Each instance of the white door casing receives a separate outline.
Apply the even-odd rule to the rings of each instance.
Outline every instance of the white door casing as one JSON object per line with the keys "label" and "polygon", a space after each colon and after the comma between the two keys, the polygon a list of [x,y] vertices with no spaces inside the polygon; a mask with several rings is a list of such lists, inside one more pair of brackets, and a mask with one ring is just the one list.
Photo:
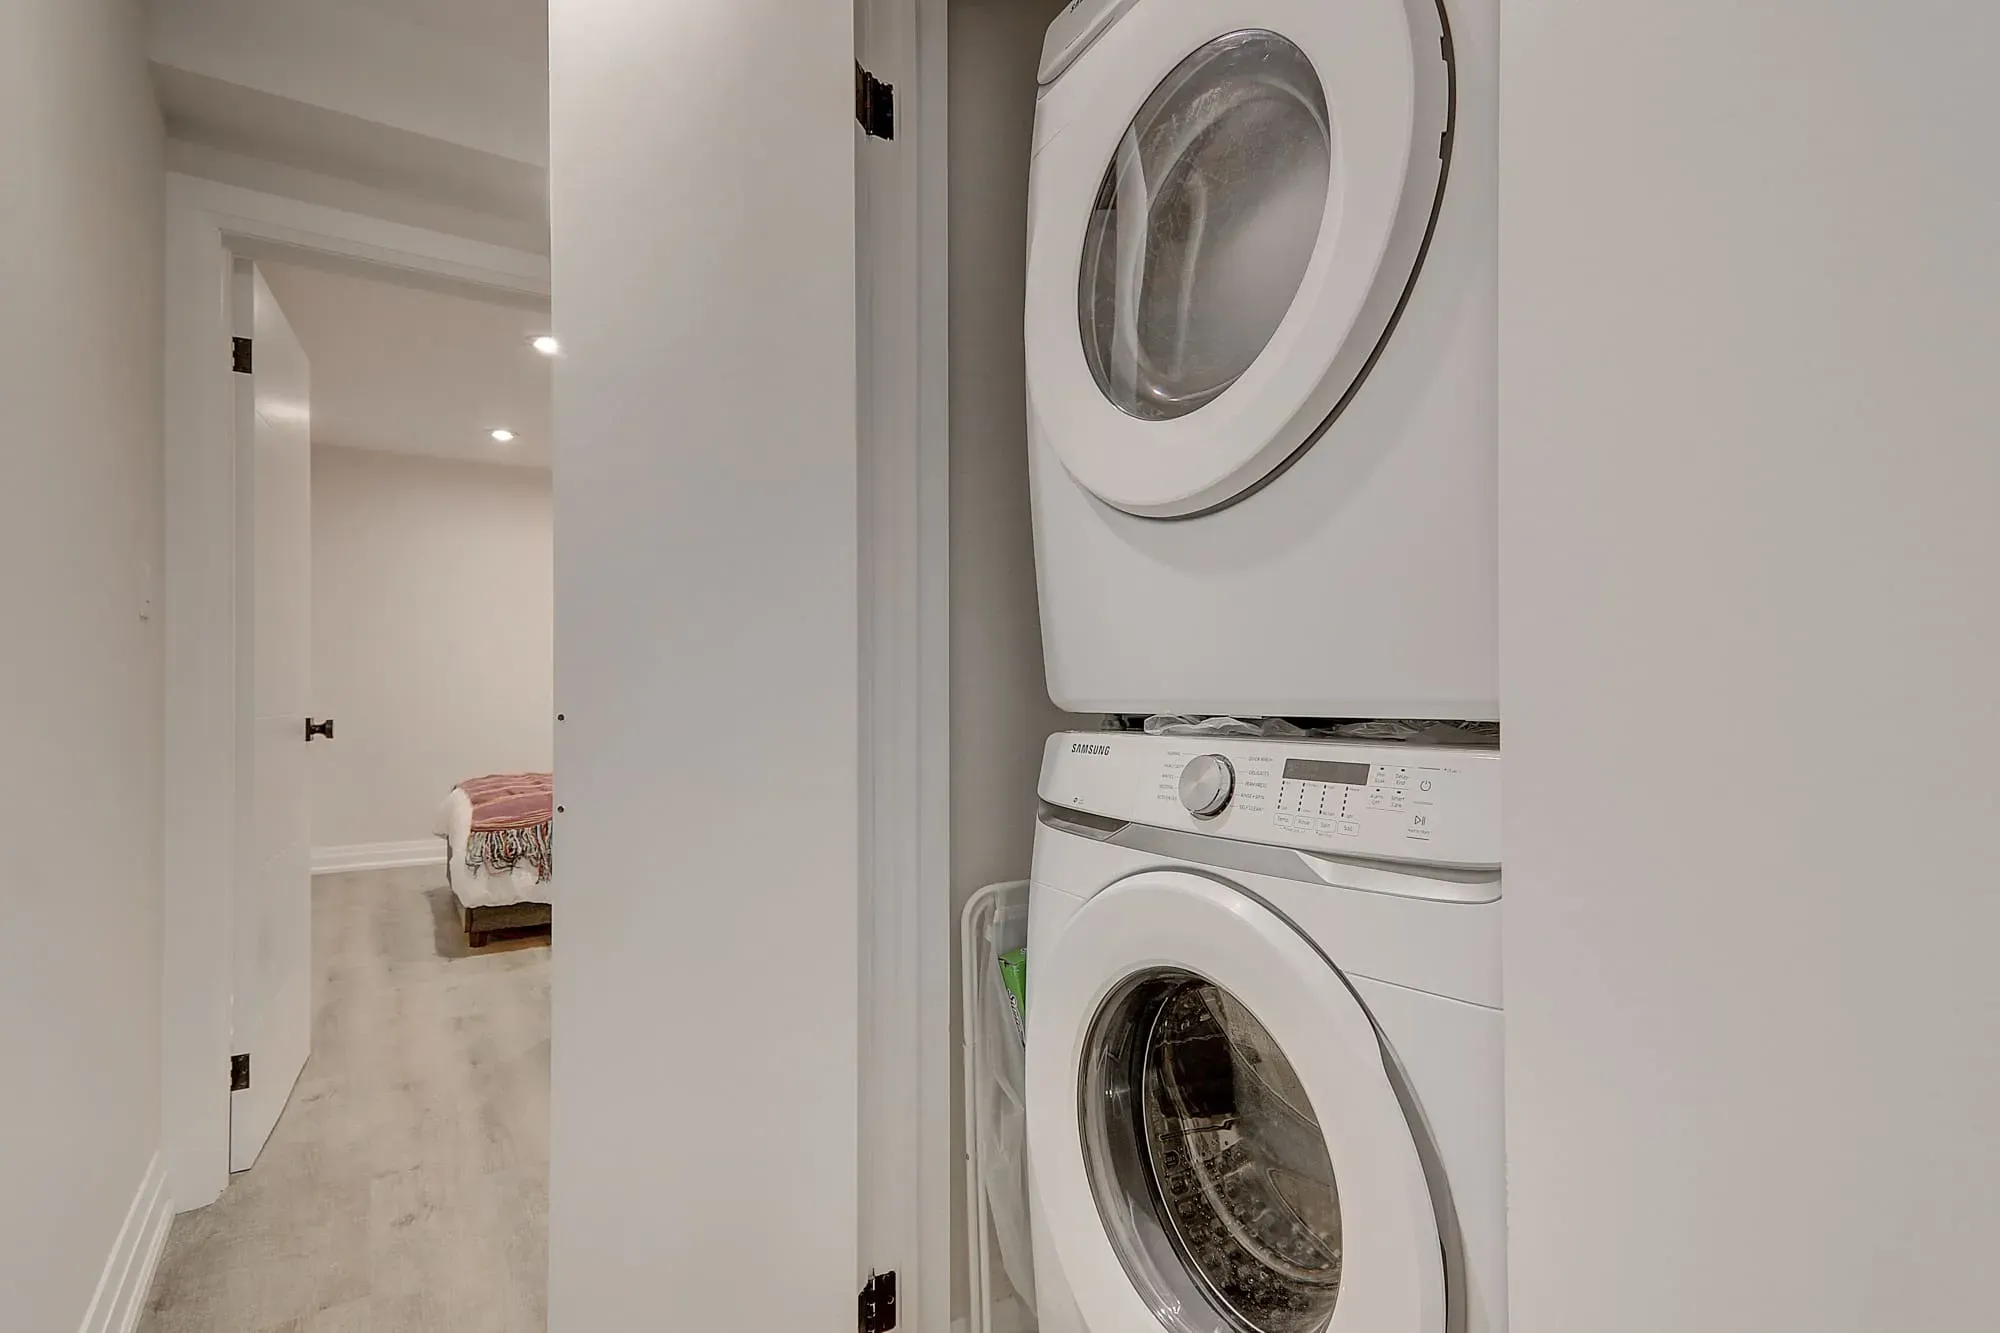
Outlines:
{"label": "white door casing", "polygon": [[546,302],[549,280],[548,258],[212,181],[170,173],[166,182],[166,561],[165,894],[162,1017],[162,1139],[171,1196],[179,1212],[201,1207],[220,1197],[229,1180],[233,963],[242,816],[238,792],[247,782],[239,737],[251,709],[238,701],[250,684],[239,664],[240,574],[235,391],[242,378],[230,373],[233,258],[242,255],[319,259],[377,269],[390,279],[462,284],[524,302]]}
{"label": "white door casing", "polygon": [[[1221,507],[1255,488],[1307,444],[1365,375],[1415,281],[1442,188],[1453,97],[1444,30],[1435,0],[1364,0],[1332,7],[1306,0],[1254,0],[1220,9],[1205,0],[1150,0],[1115,23],[1044,94],[1038,114],[1025,318],[1031,427],[1047,440],[1078,483],[1107,504],[1140,516],[1179,518]],[[1142,169],[1133,119],[1168,78],[1218,39],[1258,34],[1304,54],[1323,96],[1325,187],[1315,240],[1282,317],[1227,386],[1186,414],[1150,419],[1116,406],[1092,369],[1079,324],[1086,246],[1108,167],[1116,164],[1118,208],[1150,210],[1163,183]],[[1202,250],[1202,228],[1225,211],[1203,194],[1211,182],[1195,178],[1164,211],[1191,255]],[[1220,245],[1235,258],[1190,260],[1167,281],[1193,283],[1198,269],[1226,262],[1254,267],[1272,218],[1254,209]],[[1183,110],[1162,119],[1169,155],[1195,154],[1222,123],[1189,130]],[[1137,251],[1117,258],[1120,282],[1144,283]],[[1234,80],[1246,87],[1264,78],[1255,62]],[[1175,160],[1149,165],[1172,178]]]}
{"label": "white door casing", "polygon": [[1297,930],[1254,897],[1204,876],[1165,870],[1139,873],[1086,901],[1045,956],[1036,958],[1027,1053],[1028,1144],[1037,1200],[1078,1308],[1094,1333],[1160,1333],[1163,1321],[1129,1276],[1102,1215],[1085,1156],[1080,1078],[1097,1015],[1134,978],[1162,969],[1184,971],[1220,987],[1248,1010],[1282,1049],[1311,1103],[1337,1181],[1343,1261],[1327,1333],[1443,1333],[1447,1315],[1440,1230],[1415,1137],[1396,1094],[1374,1024],[1343,978]]}
{"label": "white door casing", "polygon": [[871,1271],[898,1273],[900,1320],[911,1328],[943,1328],[951,1323],[953,1263],[951,1122],[953,1047],[949,999],[954,923],[947,896],[933,890],[949,878],[948,524],[950,467],[944,386],[949,339],[924,332],[947,327],[944,286],[945,4],[940,0],[856,0],[855,59],[894,90],[895,138],[884,140],[855,127],[862,656],[863,874],[859,1242],[857,1284]]}
{"label": "white door casing", "polygon": [[256,265],[239,258],[232,274],[232,310],[238,334],[252,340],[252,373],[237,375],[238,635],[239,695],[238,871],[232,925],[232,1054],[249,1056],[249,1087],[231,1091],[230,1169],[238,1172],[252,1167],[275,1126],[309,1054],[311,1029],[310,803],[305,762],[310,663],[310,377],[306,355]]}

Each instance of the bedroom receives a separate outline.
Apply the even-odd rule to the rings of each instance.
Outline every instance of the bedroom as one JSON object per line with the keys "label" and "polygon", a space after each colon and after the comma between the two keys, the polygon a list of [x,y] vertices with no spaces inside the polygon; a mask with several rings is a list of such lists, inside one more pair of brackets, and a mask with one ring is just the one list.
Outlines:
{"label": "bedroom", "polygon": [[462,951],[542,935],[549,929],[549,811],[553,715],[549,435],[551,354],[543,309],[285,264],[258,265],[307,356],[311,381],[311,696],[314,720],[333,723],[308,746],[312,865],[321,898],[334,888],[391,884],[428,893],[439,921],[438,940]]}
{"label": "bedroom", "polygon": [[[252,526],[238,580],[254,593],[237,669],[256,681],[258,806],[303,801],[309,811],[254,816],[265,870],[246,879],[285,898],[252,950],[252,973],[310,979],[306,986],[272,984],[272,1010],[310,1024],[310,1056],[265,1043],[232,1098],[229,1168],[242,1182],[168,1243],[143,1328],[233,1328],[264,1296],[220,1277],[244,1236],[296,1258],[287,1272],[320,1273],[349,1249],[374,1202],[428,1190],[394,1205],[426,1219],[397,1231],[405,1262],[461,1277],[486,1327],[541,1327],[548,1181],[552,685],[551,381],[555,355],[545,303],[445,284],[397,285],[390,270],[237,261],[238,316],[254,309],[254,374],[236,377],[239,412],[253,411]],[[372,1126],[365,1149],[351,1143],[355,1124]]]}
{"label": "bedroom", "polygon": [[375,276],[266,262],[257,266],[306,355],[311,383],[311,708],[323,728],[307,751],[313,873],[319,890],[369,882],[421,888],[438,911],[440,943],[453,936],[460,951],[548,932],[550,773],[553,743],[550,431],[551,368],[557,348],[538,303],[503,304],[473,292],[394,285]]}

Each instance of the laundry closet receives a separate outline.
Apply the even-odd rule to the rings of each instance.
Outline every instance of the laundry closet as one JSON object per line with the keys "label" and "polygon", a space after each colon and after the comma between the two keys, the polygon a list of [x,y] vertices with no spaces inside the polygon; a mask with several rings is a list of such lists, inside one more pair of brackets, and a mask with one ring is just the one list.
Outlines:
{"label": "laundry closet", "polygon": [[[1319,1330],[1329,1320],[1397,1333],[1505,1329],[1496,532],[1496,9],[1484,0],[1361,0],[1339,7],[1275,0],[1218,10],[1185,0],[1081,0],[1055,12],[1038,44],[1023,266],[997,265],[979,234],[983,280],[1019,279],[1035,597],[1048,696],[1089,720],[1045,743],[1030,884],[983,889],[965,923],[971,1182],[968,1313],[974,1333],[1009,1333],[1028,1304],[1043,1333],[1137,1327]],[[984,152],[967,162],[953,59],[954,388],[1002,363],[963,346],[963,328],[1003,307],[964,275],[961,228],[1012,231],[1019,214],[988,206],[964,219],[962,194],[998,161],[985,106],[965,107]],[[983,97],[994,83],[992,43],[981,43],[968,76]],[[1002,977],[1020,1030],[992,1021]],[[953,523],[990,497],[954,498]]]}
{"label": "laundry closet", "polygon": [[[1049,699],[1044,670],[1031,526],[1023,321],[1030,153],[1039,66],[1046,29],[1064,7],[1062,0],[949,0],[949,109],[951,545],[951,873],[953,922],[969,896],[985,885],[1024,879],[1028,873],[1044,739],[1067,727],[1095,727],[1098,717],[1063,714]],[[997,1235],[988,1249],[988,1294],[1004,1320],[1028,1313],[1009,1284],[1007,1259]],[[968,1240],[961,1234],[954,1245],[952,1318],[966,1318],[981,1291],[965,1262]],[[955,1072],[953,1166],[965,1152],[961,1080]],[[954,1232],[966,1229],[965,1173],[952,1171]],[[956,1015],[952,1047],[957,1052],[963,1015]],[[966,994],[965,978],[954,976],[953,996]],[[1016,1253],[1012,1271],[1028,1272]]]}
{"label": "laundry closet", "polygon": [[[640,1325],[663,1257],[683,1287],[753,1288],[729,1226],[778,1191],[791,1206],[754,1224],[788,1272],[761,1317],[806,1325],[859,1286],[868,1327],[974,1316],[953,1021],[953,911],[984,885],[1021,882],[1042,856],[1038,796],[1077,815],[1062,851],[1063,937],[1102,938],[1103,904],[1133,900],[1088,854],[1177,863],[1154,908],[1179,912],[1235,846],[1315,901],[1408,900],[1375,937],[1381,971],[1481,1009],[1477,1031],[1445,1034],[1377,997],[1345,1003],[1329,939],[1226,905],[1260,890],[1237,879],[1192,936],[1227,952],[1202,991],[1200,959],[1168,954],[1173,989],[1116,1008],[1103,1033],[1196,1032],[1239,999],[1268,1029],[1201,1048],[1291,1066],[1311,1096],[1269,1166],[1303,1173],[1299,1233],[1216,1245],[1217,1272],[1176,1264],[1190,1292],[1296,1269],[1278,1303],[1445,1310],[1467,1284],[1434,1160],[1472,1151],[1483,1175],[1459,1191],[1488,1235],[1493,1096],[1458,1098],[1486,1118],[1415,1125],[1459,1036],[1493,1083],[1494,762],[1399,754],[1380,737],[1135,734],[1147,715],[1491,720],[1490,542],[1490,281],[1479,206],[1453,210],[1443,153],[1475,202],[1492,121],[1451,122],[1492,90],[1454,83],[1438,10],[1387,0],[1339,8],[1280,0],[1225,14],[1191,2],[880,4],[845,30],[820,12],[552,9],[553,290],[567,355],[556,398],[557,740],[562,846],[578,892],[555,962],[551,1321]],[[1074,1054],[1099,1031],[1081,1005],[1095,983],[1063,960],[1129,965],[1066,942],[1032,950],[1026,1006],[1028,1083],[1062,1181],[1055,1221],[1089,1250],[1073,1293],[1091,1325],[1116,1328],[1143,1294],[1097,1215],[1112,1181],[1076,1157]],[[1379,1054],[1352,1108],[1310,1014],[1336,1015],[1358,1070],[1377,1020],[1412,1063],[1407,1087]],[[1329,1161],[1356,1236],[1394,1243],[1342,1289]],[[1466,929],[1449,976],[1388,966],[1429,954],[1413,932],[1449,915]],[[1296,878],[1343,856],[1419,866],[1401,879]],[[745,97],[721,49],[756,52],[759,79],[797,98]],[[601,1245],[565,1225],[565,1215],[629,1221],[633,1244]],[[986,1290],[1027,1298],[1017,1230]],[[1190,231],[1133,282],[1158,218]],[[722,1151],[636,1154],[611,1145],[697,1139]],[[1051,1013],[1080,1024],[1052,1046],[1031,1035]],[[818,109],[837,94],[862,123],[820,124]],[[733,114],[695,129],[685,108],[728,103]],[[1281,1015],[1256,984],[1266,975],[1293,988]],[[720,1293],[683,1317],[730,1323]],[[691,1075],[729,1098],[685,1097]],[[1477,1299],[1495,1298],[1486,1245]],[[701,1205],[660,1218],[661,1197]]]}

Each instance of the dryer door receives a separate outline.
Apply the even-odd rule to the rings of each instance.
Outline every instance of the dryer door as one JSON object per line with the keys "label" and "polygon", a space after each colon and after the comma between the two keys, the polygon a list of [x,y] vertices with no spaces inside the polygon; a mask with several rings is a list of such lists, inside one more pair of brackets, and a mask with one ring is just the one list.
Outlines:
{"label": "dryer door", "polygon": [[1304,937],[1260,902],[1213,879],[1158,870],[1123,880],[1082,905],[1047,957],[1036,957],[1029,1003],[1027,1098],[1029,1153],[1046,1228],[1078,1307],[1092,1333],[1440,1333],[1447,1319],[1442,1244],[1425,1172],[1374,1025],[1344,979]]}
{"label": "dryer door", "polygon": [[1436,0],[1248,0],[1222,7],[1209,0],[1143,0],[1108,27],[1044,95],[1038,115],[1025,327],[1032,420],[1075,479],[1103,501],[1134,514],[1176,518],[1223,506],[1256,487],[1318,437],[1365,376],[1416,278],[1443,186],[1453,103],[1448,41]]}

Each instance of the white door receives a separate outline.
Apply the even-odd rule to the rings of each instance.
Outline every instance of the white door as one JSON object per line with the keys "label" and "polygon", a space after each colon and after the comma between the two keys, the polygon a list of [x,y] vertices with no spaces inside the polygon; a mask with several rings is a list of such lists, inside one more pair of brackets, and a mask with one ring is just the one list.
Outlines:
{"label": "white door", "polygon": [[1437,0],[1249,0],[1220,7],[1211,0],[1145,0],[1112,23],[1060,73],[1038,106],[1026,316],[1031,421],[1079,483],[1106,503],[1140,516],[1181,517],[1219,508],[1255,488],[1322,433],[1373,364],[1417,276],[1444,185],[1454,99],[1450,48]]}
{"label": "white door", "polygon": [[1076,1305],[1092,1333],[1416,1333],[1443,1333],[1447,1308],[1440,1235],[1424,1168],[1371,1019],[1339,973],[1287,921],[1239,890],[1191,873],[1154,870],[1119,882],[1085,903],[1035,968],[1027,1049],[1028,1151],[1046,1227]]}
{"label": "white door", "polygon": [[236,334],[250,339],[250,373],[237,375],[239,845],[231,927],[233,981],[232,1048],[239,1068],[248,1056],[248,1086],[231,1091],[231,1171],[252,1167],[276,1124],[309,1054],[311,1029],[310,809],[305,765],[310,655],[310,388],[307,358],[260,272],[248,261],[238,260],[233,274],[232,307]]}

